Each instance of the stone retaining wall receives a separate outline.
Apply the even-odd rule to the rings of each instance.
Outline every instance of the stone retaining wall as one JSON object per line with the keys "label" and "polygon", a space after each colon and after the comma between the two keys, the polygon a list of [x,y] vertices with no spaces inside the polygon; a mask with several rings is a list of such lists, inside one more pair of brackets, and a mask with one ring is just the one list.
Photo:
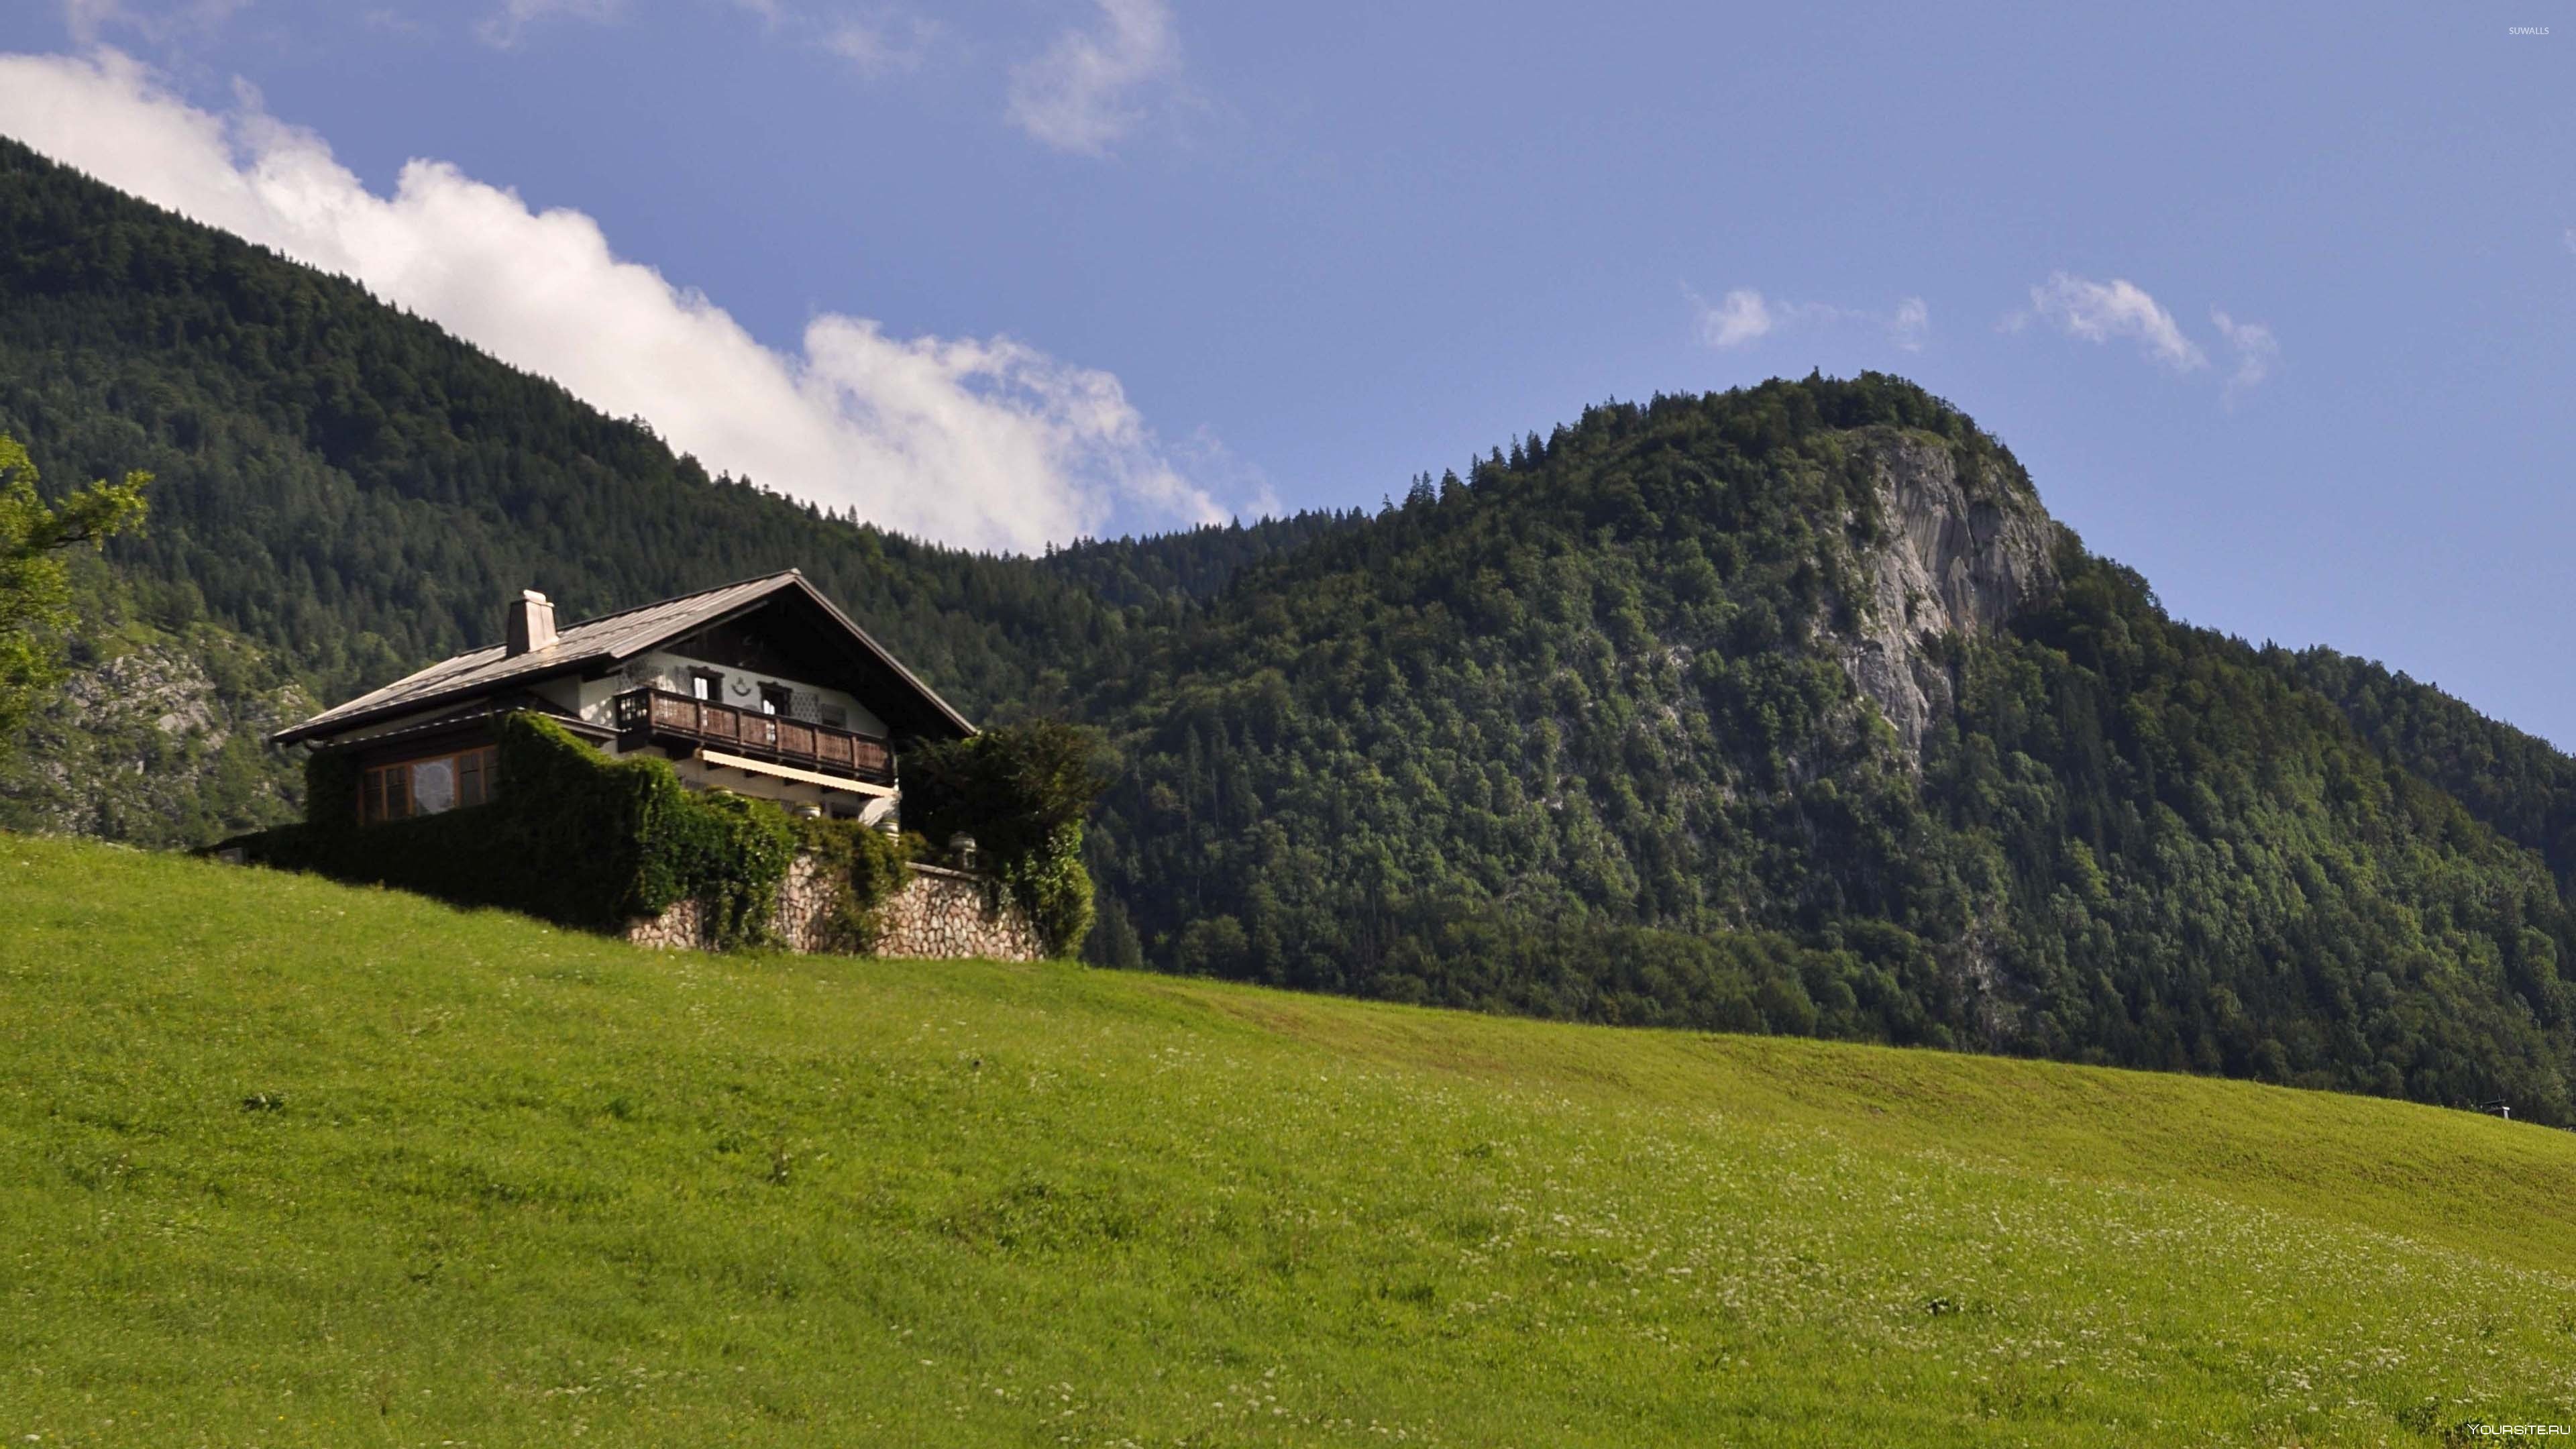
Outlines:
{"label": "stone retaining wall", "polygon": [[706,943],[699,904],[694,899],[683,899],[657,915],[636,920],[629,925],[624,937],[631,943],[661,949],[699,949]]}
{"label": "stone retaining wall", "polygon": [[[1038,960],[1046,955],[1041,937],[1024,909],[1005,900],[990,876],[916,864],[905,887],[880,909],[880,928],[873,955],[896,958]],[[817,879],[818,868],[812,856],[800,855],[792,862],[771,917],[771,931],[787,949],[805,953],[825,949],[833,891]],[[625,934],[629,942],[658,948],[699,949],[707,945],[699,903],[684,899],[657,916],[635,922]]]}
{"label": "stone retaining wall", "polygon": [[938,959],[979,958],[1002,960],[1041,960],[1047,953],[1035,925],[1023,908],[1002,898],[998,882],[986,875],[915,865],[908,885],[880,910],[880,931],[873,953],[879,956]]}

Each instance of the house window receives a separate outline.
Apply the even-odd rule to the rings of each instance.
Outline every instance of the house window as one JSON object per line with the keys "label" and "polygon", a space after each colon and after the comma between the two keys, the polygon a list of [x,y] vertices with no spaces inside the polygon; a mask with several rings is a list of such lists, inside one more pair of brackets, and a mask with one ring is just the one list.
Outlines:
{"label": "house window", "polygon": [[458,805],[471,807],[485,803],[492,797],[493,769],[497,751],[490,747],[460,753],[457,763],[459,782]]}
{"label": "house window", "polygon": [[496,748],[487,746],[366,768],[361,779],[360,814],[362,823],[371,824],[445,812],[450,809],[482,805],[496,796]]}
{"label": "house window", "polygon": [[760,688],[762,713],[786,717],[792,713],[792,692],[784,686],[765,683]]}
{"label": "house window", "polygon": [[723,676],[719,672],[704,670],[692,670],[691,675],[693,696],[700,701],[713,703],[721,702],[723,690]]}

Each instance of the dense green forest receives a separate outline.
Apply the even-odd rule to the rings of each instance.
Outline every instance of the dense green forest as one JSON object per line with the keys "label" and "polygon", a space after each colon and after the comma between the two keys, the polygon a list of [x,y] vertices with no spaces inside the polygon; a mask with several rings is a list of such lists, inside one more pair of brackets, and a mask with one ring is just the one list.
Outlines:
{"label": "dense green forest", "polygon": [[2266,662],[2335,701],[2352,723],[2374,746],[2463,803],[2472,813],[2508,839],[2542,856],[2564,892],[2576,887],[2576,760],[2544,741],[2484,716],[2462,702],[2400,673],[2320,647],[2292,654],[2276,648],[2266,651]]}
{"label": "dense green forest", "polygon": [[[182,844],[292,812],[292,764],[257,742],[273,723],[495,635],[499,600],[534,585],[574,616],[797,565],[967,711],[990,720],[1060,713],[1100,728],[1113,781],[1088,838],[1100,909],[1093,960],[1549,1016],[1928,1043],[2202,1071],[2571,1117],[2576,762],[2409,679],[2324,651],[2263,650],[2169,619],[2144,582],[2046,522],[2020,464],[1963,414],[1902,381],[1866,375],[1606,406],[1409,491],[1390,507],[1076,545],[1036,559],[976,556],[895,536],[727,478],[339,281],[153,209],[0,142],[0,421],[56,480],[155,473],[150,529],[82,572],[84,674],[0,779],[0,822]],[[1920,730],[1899,732],[1856,660],[1910,629],[1919,600],[1886,572],[1923,517],[1891,513],[1891,476],[1939,482],[1958,517],[2035,519],[2034,591],[1898,661],[1934,703]]]}

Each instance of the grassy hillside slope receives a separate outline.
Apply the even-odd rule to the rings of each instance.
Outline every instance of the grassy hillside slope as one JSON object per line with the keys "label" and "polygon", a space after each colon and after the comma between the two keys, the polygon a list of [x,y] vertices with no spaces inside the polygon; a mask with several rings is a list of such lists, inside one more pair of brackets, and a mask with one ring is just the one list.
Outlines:
{"label": "grassy hillside slope", "polygon": [[0,836],[0,1217],[14,1229],[0,1264],[0,1436],[49,1444],[846,1444],[2429,1443],[2460,1422],[2576,1419],[2576,1136],[2398,1103],[2187,1078],[1801,1041],[1549,1025],[1070,967],[658,955],[400,896],[63,841]]}

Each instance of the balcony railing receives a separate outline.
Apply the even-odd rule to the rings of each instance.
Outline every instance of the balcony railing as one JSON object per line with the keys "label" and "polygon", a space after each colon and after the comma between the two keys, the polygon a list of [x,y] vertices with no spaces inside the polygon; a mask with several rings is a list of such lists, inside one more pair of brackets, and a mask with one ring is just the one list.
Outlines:
{"label": "balcony railing", "polygon": [[647,688],[624,692],[615,698],[615,717],[620,733],[631,738],[661,736],[704,743],[793,766],[889,786],[894,780],[893,755],[886,740],[775,715],[699,700],[667,690]]}

